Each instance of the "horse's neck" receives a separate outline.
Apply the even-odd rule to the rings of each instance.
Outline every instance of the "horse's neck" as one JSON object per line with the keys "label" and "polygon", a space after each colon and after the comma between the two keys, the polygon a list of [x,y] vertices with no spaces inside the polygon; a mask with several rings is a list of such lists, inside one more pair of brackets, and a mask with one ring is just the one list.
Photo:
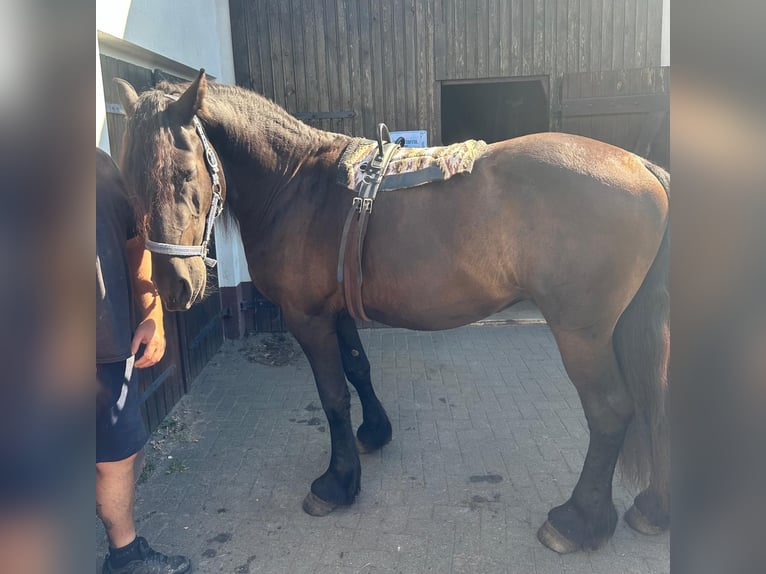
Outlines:
{"label": "horse's neck", "polygon": [[[237,100],[236,104],[222,97],[213,96],[207,101],[207,113],[211,139],[226,167],[224,175],[232,192],[230,196],[233,214],[242,222],[245,218],[250,222],[265,219],[270,208],[274,207],[278,196],[294,192],[298,186],[290,184],[310,170],[314,173],[322,169],[331,169],[349,137],[315,129],[300,122],[283,111],[255,97]],[[315,161],[321,157],[326,161]]]}

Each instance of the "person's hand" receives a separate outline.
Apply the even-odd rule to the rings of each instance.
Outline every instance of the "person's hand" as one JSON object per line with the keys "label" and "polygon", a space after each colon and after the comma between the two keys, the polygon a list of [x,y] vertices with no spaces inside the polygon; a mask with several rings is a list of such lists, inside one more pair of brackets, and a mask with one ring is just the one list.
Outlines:
{"label": "person's hand", "polygon": [[150,316],[140,323],[135,332],[131,346],[131,351],[134,356],[137,353],[141,344],[145,345],[143,355],[133,364],[137,368],[146,368],[155,364],[161,360],[164,354],[166,345],[164,330],[161,320],[157,321],[154,317]]}

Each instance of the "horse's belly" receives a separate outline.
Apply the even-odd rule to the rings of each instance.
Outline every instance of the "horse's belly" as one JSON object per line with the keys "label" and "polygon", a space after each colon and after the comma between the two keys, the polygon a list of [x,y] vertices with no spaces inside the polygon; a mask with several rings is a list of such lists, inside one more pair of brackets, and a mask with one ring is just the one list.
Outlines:
{"label": "horse's belly", "polygon": [[456,282],[444,284],[443,289],[434,289],[434,283],[428,284],[428,276],[423,276],[418,286],[410,286],[404,289],[393,287],[386,290],[380,287],[368,289],[369,296],[363,291],[363,300],[366,312],[371,319],[390,326],[419,330],[441,330],[455,328],[481,320],[501,310],[522,299],[520,293],[506,285],[504,289],[490,289],[477,285],[467,285]]}

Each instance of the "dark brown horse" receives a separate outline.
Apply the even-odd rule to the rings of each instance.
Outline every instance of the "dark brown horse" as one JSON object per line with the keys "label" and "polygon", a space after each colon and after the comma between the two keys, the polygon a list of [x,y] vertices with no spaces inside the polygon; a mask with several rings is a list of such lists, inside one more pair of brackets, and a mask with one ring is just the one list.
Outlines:
{"label": "dark brown horse", "polygon": [[[376,200],[363,255],[363,303],[368,316],[387,325],[423,330],[447,329],[470,323],[526,299],[534,301],[545,316],[582,403],[591,435],[582,473],[569,501],[551,510],[537,537],[557,553],[600,547],[614,532],[618,516],[612,500],[612,477],[620,454],[627,475],[644,487],[625,517],[633,527],[649,534],[669,527],[669,460],[666,368],[669,350],[667,274],[668,256],[668,174],[637,156],[599,141],[547,132],[493,144],[475,163],[473,173],[403,191],[382,192]],[[146,212],[149,239],[171,245],[201,245],[213,197],[218,192],[239,226],[253,282],[260,291],[282,308],[286,323],[308,357],[331,432],[332,451],[328,469],[314,481],[303,505],[308,514],[321,515],[353,502],[360,488],[360,451],[379,449],[391,439],[391,425],[371,386],[370,368],[336,274],[341,231],[353,194],[335,183],[338,158],[352,138],[311,128],[260,96],[240,88],[208,84],[203,73],[189,86],[166,85],[138,96],[129,83],[117,81],[128,119],[122,166],[128,183]],[[169,309],[186,309],[204,293],[206,269],[201,256],[155,254],[154,265],[159,292]],[[365,417],[355,440],[351,425],[346,377],[358,391]],[[213,187],[204,145],[220,163],[219,183]]]}

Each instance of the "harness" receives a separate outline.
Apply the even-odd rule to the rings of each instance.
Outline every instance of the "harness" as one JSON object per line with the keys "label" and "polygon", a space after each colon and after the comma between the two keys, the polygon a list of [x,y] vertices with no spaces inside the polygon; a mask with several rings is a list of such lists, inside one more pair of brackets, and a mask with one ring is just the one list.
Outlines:
{"label": "harness", "polygon": [[362,254],[369,218],[372,212],[373,204],[383,180],[386,168],[395,151],[400,147],[401,142],[391,142],[389,129],[381,122],[378,126],[377,153],[370,163],[360,166],[360,170],[364,172],[364,176],[356,190],[357,194],[353,199],[344,224],[340,245],[337,272],[337,281],[342,284],[348,312],[353,318],[370,321],[364,310],[361,291],[363,279],[362,272]]}
{"label": "harness", "polygon": [[[187,257],[200,256],[208,267],[214,267],[218,263],[215,259],[208,257],[209,245],[215,220],[221,213],[223,209],[223,200],[219,175],[220,169],[217,157],[207,137],[201,122],[195,114],[192,119],[196,132],[200,139],[204,150],[205,161],[211,181],[212,191],[211,205],[207,213],[204,236],[201,245],[191,246],[156,242],[146,238],[145,243],[145,248],[151,252],[170,256]],[[176,101],[178,97],[168,94],[164,94],[170,99]]]}

